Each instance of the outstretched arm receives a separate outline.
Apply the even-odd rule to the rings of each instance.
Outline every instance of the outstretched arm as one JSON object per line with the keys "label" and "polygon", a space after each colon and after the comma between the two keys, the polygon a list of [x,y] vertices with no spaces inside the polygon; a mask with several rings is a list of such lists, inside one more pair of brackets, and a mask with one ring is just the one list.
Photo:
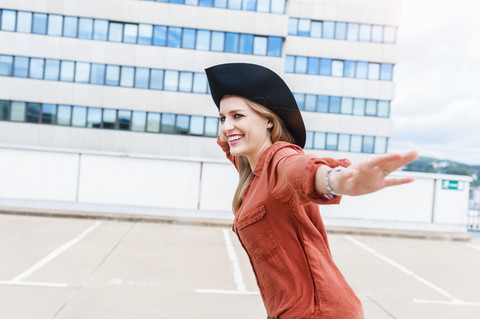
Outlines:
{"label": "outstretched arm", "polygon": [[[339,194],[354,196],[362,195],[374,192],[387,187],[413,182],[414,178],[389,178],[388,174],[409,163],[415,160],[419,156],[415,150],[410,152],[399,154],[389,154],[374,156],[368,160],[353,164],[340,171],[332,171],[329,177],[330,186],[332,190]],[[331,168],[327,166],[320,166],[317,171],[315,177],[315,190],[320,193],[327,193],[325,178],[326,174]]]}

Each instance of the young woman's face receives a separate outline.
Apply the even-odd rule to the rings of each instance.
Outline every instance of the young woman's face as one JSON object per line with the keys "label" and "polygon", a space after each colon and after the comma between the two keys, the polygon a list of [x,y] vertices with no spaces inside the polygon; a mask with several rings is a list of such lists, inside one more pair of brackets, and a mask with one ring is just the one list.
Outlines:
{"label": "young woman's face", "polygon": [[272,145],[270,128],[272,124],[269,120],[252,109],[245,101],[242,97],[236,96],[225,96],[220,103],[220,112],[221,126],[220,133],[230,146],[230,153],[235,156],[243,155],[247,157],[251,165],[255,165],[258,158],[261,154],[268,146]]}

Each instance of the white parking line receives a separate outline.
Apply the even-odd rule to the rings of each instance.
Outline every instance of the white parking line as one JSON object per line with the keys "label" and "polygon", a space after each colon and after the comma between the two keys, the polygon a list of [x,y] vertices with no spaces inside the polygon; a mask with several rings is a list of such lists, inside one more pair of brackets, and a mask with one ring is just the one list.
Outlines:
{"label": "white parking line", "polygon": [[480,246],[471,244],[465,244],[469,247],[475,249],[480,250]]}
{"label": "white parking line", "polygon": [[31,282],[27,282],[23,280],[25,278],[41,268],[65,251],[77,243],[102,223],[98,221],[84,231],[79,235],[61,246],[42,259],[26,270],[9,281],[0,281],[0,284],[7,285],[13,285],[36,286],[59,287],[65,287],[68,285],[64,283],[53,283]]}

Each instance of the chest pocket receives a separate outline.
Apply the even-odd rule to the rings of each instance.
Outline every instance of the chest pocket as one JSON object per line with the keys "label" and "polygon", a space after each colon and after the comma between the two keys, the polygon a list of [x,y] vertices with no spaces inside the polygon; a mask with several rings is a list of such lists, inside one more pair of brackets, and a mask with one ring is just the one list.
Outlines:
{"label": "chest pocket", "polygon": [[239,236],[249,255],[259,262],[274,255],[279,249],[279,244],[269,220],[269,218],[266,212],[265,206],[262,204],[248,211],[243,211],[237,222],[237,229]]}

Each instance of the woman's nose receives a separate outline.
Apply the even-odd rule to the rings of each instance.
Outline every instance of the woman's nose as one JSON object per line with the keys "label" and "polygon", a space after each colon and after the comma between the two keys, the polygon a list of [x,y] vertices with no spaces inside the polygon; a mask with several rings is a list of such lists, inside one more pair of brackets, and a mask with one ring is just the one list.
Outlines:
{"label": "woman's nose", "polygon": [[222,126],[225,131],[229,131],[233,129],[234,127],[233,123],[230,121],[226,119],[225,119],[223,124]]}

